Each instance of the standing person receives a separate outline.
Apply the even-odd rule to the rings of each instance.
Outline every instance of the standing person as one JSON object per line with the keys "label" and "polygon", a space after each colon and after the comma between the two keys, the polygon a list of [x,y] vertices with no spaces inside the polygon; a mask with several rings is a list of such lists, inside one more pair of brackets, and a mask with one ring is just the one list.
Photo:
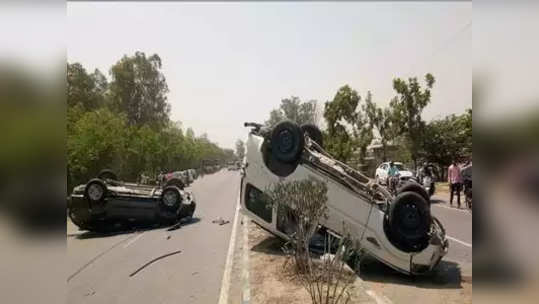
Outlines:
{"label": "standing person", "polygon": [[390,186],[390,190],[393,192],[395,192],[397,186],[398,180],[399,171],[397,167],[395,166],[394,162],[391,161],[389,165],[390,165],[388,171],[388,185]]}
{"label": "standing person", "polygon": [[455,192],[457,193],[457,200],[458,208],[462,207],[461,206],[460,199],[460,194],[462,181],[460,169],[455,160],[454,159],[451,165],[448,169],[448,181],[450,188],[450,204],[452,207],[454,191]]}

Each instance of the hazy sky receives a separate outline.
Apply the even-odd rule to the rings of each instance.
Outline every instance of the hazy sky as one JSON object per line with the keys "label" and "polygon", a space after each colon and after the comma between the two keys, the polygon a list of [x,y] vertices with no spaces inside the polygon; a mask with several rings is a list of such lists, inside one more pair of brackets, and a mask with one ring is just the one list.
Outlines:
{"label": "hazy sky", "polygon": [[171,118],[182,122],[185,127],[192,127],[197,135],[206,132],[211,140],[225,147],[232,148],[236,139],[246,137],[245,121],[263,122],[268,118],[270,110],[278,106],[281,99],[293,95],[305,100],[316,99],[323,103],[333,97],[340,86],[348,84],[363,96],[371,89],[375,102],[386,106],[393,95],[392,78],[417,76],[422,80],[425,73],[430,72],[436,77],[431,104],[424,110],[424,118],[428,120],[452,113],[461,113],[472,106],[472,2],[390,3],[386,2],[362,3],[291,3],[275,2],[253,3],[169,3],[88,3],[68,2],[67,40],[68,62],[81,62],[90,72],[97,68],[107,75],[110,67],[125,54],[131,55],[138,50],[150,54],[156,53],[162,58],[164,74],[170,90]]}

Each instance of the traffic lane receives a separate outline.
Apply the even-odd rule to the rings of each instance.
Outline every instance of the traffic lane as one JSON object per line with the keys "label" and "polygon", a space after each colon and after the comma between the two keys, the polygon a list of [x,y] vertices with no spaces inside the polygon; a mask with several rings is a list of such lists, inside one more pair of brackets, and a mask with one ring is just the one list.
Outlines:
{"label": "traffic lane", "polygon": [[431,210],[433,215],[437,217],[442,223],[446,229],[447,234],[468,244],[472,244],[472,219],[473,221],[472,213],[467,209],[459,209],[451,207],[447,202],[447,199],[439,196],[433,196],[431,200],[432,200]]}
{"label": "traffic lane", "polygon": [[[200,220],[173,231],[162,229],[149,230],[138,234],[121,235],[124,237],[133,236],[105,254],[69,281],[68,303],[167,303],[171,302],[194,303],[210,303],[217,302],[231,229],[231,225],[219,225],[210,222],[217,217],[232,221],[239,188],[239,173],[223,171],[211,175],[206,175],[193,183],[191,188],[197,200],[197,210],[194,217]],[[71,257],[91,248],[100,247],[92,253],[98,255],[100,250],[107,247],[100,242],[111,244],[110,240],[95,238],[90,241],[100,243],[94,246],[83,244],[90,239],[81,240],[74,238],[69,249]],[[161,255],[181,249],[180,253],[155,262],[131,277],[129,275],[149,261]]]}
{"label": "traffic lane", "polygon": [[438,218],[446,230],[446,235],[449,242],[449,247],[448,252],[443,259],[445,261],[456,263],[460,270],[462,276],[471,276],[472,274],[473,250],[472,245],[472,214],[468,210],[452,208],[440,197],[433,197],[433,203],[431,206],[431,213]]}

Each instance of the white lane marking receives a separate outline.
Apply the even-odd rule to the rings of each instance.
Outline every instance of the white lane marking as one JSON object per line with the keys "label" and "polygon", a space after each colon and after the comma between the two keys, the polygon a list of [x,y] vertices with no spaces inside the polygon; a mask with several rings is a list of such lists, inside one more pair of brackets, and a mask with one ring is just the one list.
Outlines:
{"label": "white lane marking", "polygon": [[461,244],[467,247],[472,248],[472,244],[470,244],[455,238],[450,236],[446,236],[446,238]]}
{"label": "white lane marking", "polygon": [[220,294],[218,304],[228,304],[228,295],[230,287],[230,280],[232,264],[234,250],[235,246],[237,230],[237,226],[239,215],[239,204],[240,196],[238,195],[236,207],[232,229],[232,233],[227,254],[222,282],[220,290]]}
{"label": "white lane marking", "polygon": [[139,235],[134,238],[133,238],[123,246],[124,249],[127,248],[140,238],[143,236],[143,233],[139,233]]}
{"label": "white lane marking", "polygon": [[248,304],[250,300],[250,295],[249,272],[249,259],[248,236],[248,219],[244,214],[243,217],[243,272],[243,281],[242,300],[242,304]]}
{"label": "white lane marking", "polygon": [[366,292],[369,296],[375,300],[377,304],[392,304],[392,301],[390,300],[386,297],[382,295],[381,296],[377,294],[372,290],[366,290]]}

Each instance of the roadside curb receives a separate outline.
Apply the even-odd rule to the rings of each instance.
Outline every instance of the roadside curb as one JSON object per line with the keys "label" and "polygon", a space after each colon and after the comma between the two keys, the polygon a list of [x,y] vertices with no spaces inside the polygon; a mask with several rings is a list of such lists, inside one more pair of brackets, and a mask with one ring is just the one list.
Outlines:
{"label": "roadside curb", "polygon": [[250,294],[249,271],[249,257],[248,234],[248,229],[249,221],[247,217],[242,214],[243,236],[242,260],[242,291],[241,304],[250,304]]}
{"label": "roadside curb", "polygon": [[218,304],[228,304],[228,299],[230,288],[230,279],[232,270],[234,250],[236,241],[238,221],[239,215],[240,217],[239,210],[240,206],[239,201],[240,197],[238,193],[238,196],[234,218],[233,223],[230,242],[229,241],[229,246],[225,263],[225,267],[222,280],[218,302]]}

